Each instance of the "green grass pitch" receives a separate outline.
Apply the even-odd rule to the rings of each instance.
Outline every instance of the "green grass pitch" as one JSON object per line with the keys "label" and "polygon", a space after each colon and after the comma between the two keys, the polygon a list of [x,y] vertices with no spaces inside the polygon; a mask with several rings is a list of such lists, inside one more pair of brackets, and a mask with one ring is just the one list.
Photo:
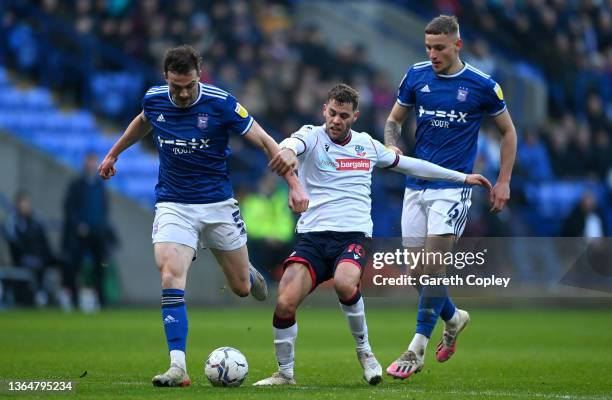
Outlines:
{"label": "green grass pitch", "polygon": [[[441,331],[440,323],[431,339],[424,371],[405,381],[394,380],[386,377],[381,385],[372,388],[362,380],[361,371],[354,352],[354,345],[343,316],[337,308],[305,308],[298,311],[299,334],[296,349],[296,387],[257,388],[250,385],[276,370],[271,331],[272,310],[261,308],[234,308],[214,310],[191,307],[187,360],[193,386],[186,388],[153,388],[150,382],[152,376],[166,369],[168,363],[159,309],[130,309],[104,312],[96,315],[64,314],[57,312],[13,311],[0,313],[0,397],[28,398],[56,396],[44,393],[9,394],[6,381],[75,381],[75,390],[69,398],[104,398],[251,399],[507,399],[573,399],[590,400],[612,398],[612,312],[603,310],[471,310],[472,322],[460,337],[457,355],[445,364],[436,363],[433,353]],[[384,369],[406,346],[412,335],[415,310],[366,308],[373,349]],[[245,354],[249,363],[249,377],[241,388],[213,388],[203,376],[203,362],[211,350],[221,346],[234,346]]]}

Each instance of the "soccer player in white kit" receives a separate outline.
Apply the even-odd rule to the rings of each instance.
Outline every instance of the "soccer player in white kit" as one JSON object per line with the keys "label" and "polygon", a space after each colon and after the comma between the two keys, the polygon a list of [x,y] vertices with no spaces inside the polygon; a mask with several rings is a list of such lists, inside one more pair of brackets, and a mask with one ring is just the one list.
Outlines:
{"label": "soccer player in white kit", "polygon": [[331,89],[323,109],[325,124],[320,126],[306,125],[280,144],[281,151],[271,160],[270,167],[280,175],[286,172],[286,165],[294,165],[296,156],[300,161],[298,175],[310,198],[309,209],[303,213],[297,224],[298,239],[294,251],[285,261],[285,269],[279,285],[278,299],[273,318],[275,352],[280,369],[271,376],[253,384],[259,386],[294,384],[294,345],[297,335],[296,310],[301,301],[322,282],[334,277],[334,288],[356,344],[357,357],[364,370],[364,378],[369,384],[376,385],[382,380],[382,369],[375,357],[369,343],[362,296],[359,287],[360,279],[367,260],[373,227],[371,216],[371,175],[374,167],[385,168],[424,179],[432,179],[490,187],[489,181],[479,175],[468,175],[443,168],[431,163],[398,155],[364,132],[352,131],[351,126],[358,117],[358,93],[348,85],[338,84]]}
{"label": "soccer player in white kit", "polygon": [[[415,111],[417,124],[414,157],[465,173],[472,171],[477,151],[477,141],[483,114],[490,115],[502,136],[500,155],[501,166],[497,181],[490,194],[493,212],[501,211],[510,196],[510,180],[516,152],[516,132],[505,103],[500,85],[489,76],[461,60],[459,54],[462,44],[456,17],[442,15],[432,20],[425,29],[425,46],[430,60],[414,64],[408,70],[399,87],[398,98],[385,124],[385,143],[400,154],[397,144],[400,136],[401,127],[412,107]],[[462,235],[470,206],[471,189],[462,183],[433,182],[407,177],[401,224],[404,245],[416,252],[420,251],[445,253],[451,251],[457,238]],[[424,364],[425,350],[439,316],[445,323],[445,329],[436,350],[436,358],[440,363],[449,360],[456,351],[457,338],[469,321],[469,313],[454,306],[445,286],[429,287],[419,288],[420,297],[415,336],[405,352],[387,368],[387,373],[395,378],[404,379],[421,370]],[[416,274],[445,275],[444,265],[425,265],[412,270]]]}

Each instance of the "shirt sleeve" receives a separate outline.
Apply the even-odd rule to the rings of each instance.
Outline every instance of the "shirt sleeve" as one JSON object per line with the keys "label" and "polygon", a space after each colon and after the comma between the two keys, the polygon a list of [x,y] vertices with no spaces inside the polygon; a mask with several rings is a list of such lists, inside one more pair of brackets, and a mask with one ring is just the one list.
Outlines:
{"label": "shirt sleeve", "polygon": [[249,115],[248,111],[231,95],[228,95],[224,103],[224,124],[229,131],[241,135],[246,134],[252,125],[254,121],[253,117]]}
{"label": "shirt sleeve", "polygon": [[394,152],[375,139],[371,139],[373,146],[374,146],[377,157],[375,164],[376,167],[383,168],[394,168],[399,161],[399,155]]}
{"label": "shirt sleeve", "polygon": [[311,125],[304,125],[296,132],[291,135],[291,137],[284,140],[279,144],[279,147],[284,148],[289,148],[293,150],[298,157],[303,155],[312,149],[313,149],[316,144],[316,137],[315,126]]}
{"label": "shirt sleeve", "polygon": [[442,167],[427,161],[405,156],[399,156],[399,161],[393,168],[393,170],[418,179],[422,179],[434,181],[443,181],[457,183],[461,184],[465,182],[467,175],[460,172],[448,169]]}
{"label": "shirt sleeve", "polygon": [[401,105],[406,107],[410,107],[414,106],[415,102],[415,97],[413,87],[413,68],[411,67],[404,76],[399,86],[398,91],[397,102]]}
{"label": "shirt sleeve", "polygon": [[148,105],[148,99],[146,95],[144,97],[143,95],[142,101],[141,103],[143,112],[146,118],[150,121],[151,119],[150,113]]}
{"label": "shirt sleeve", "polygon": [[506,110],[506,105],[501,87],[498,83],[491,79],[490,79],[488,83],[487,88],[485,94],[485,102],[484,109],[489,115],[494,116],[501,114],[502,112]]}

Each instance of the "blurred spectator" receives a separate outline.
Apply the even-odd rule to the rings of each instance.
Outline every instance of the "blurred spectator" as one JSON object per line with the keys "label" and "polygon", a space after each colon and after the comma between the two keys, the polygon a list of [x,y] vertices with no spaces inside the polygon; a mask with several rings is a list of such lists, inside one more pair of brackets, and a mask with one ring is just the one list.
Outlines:
{"label": "blurred spectator", "polygon": [[594,145],[592,157],[592,167],[594,171],[603,182],[609,174],[612,173],[612,146],[610,140],[610,134],[604,130],[600,130],[595,133]]}
{"label": "blurred spectator", "polygon": [[100,306],[104,306],[106,302],[103,284],[104,280],[104,272],[109,246],[113,238],[112,231],[108,220],[109,206],[105,187],[97,172],[97,154],[89,153],[85,158],[83,174],[71,182],[66,193],[64,205],[64,236],[63,245],[67,260],[63,279],[65,288],[69,290],[72,297],[73,306],[80,306],[77,279],[87,255],[89,257],[93,274],[93,283]]}
{"label": "blurred spectator", "polygon": [[32,73],[34,73],[40,58],[39,57],[39,49],[40,45],[35,36],[34,28],[26,21],[17,22],[12,29],[8,38],[8,42],[11,49],[15,54],[15,60],[17,65],[20,70]]}
{"label": "blurred spectator", "polygon": [[563,223],[562,236],[569,237],[583,237],[586,239],[600,238],[606,236],[604,228],[604,217],[602,212],[597,203],[597,199],[592,192],[586,192]]}
{"label": "blurred spectator", "polygon": [[516,174],[523,175],[526,179],[536,181],[545,181],[553,178],[552,171],[547,151],[545,146],[541,141],[537,133],[529,128],[523,131],[522,139],[518,147],[518,160]]}
{"label": "blurred spectator", "polygon": [[495,73],[496,67],[496,62],[494,57],[490,53],[489,45],[485,40],[480,38],[475,41],[472,45],[471,50],[471,54],[466,57],[467,62],[478,69],[487,74],[492,75]]}
{"label": "blurred spectator", "polygon": [[295,219],[287,203],[287,188],[275,174],[268,173],[263,176],[258,185],[258,191],[244,197],[241,201],[241,213],[247,227],[249,238],[249,253],[254,265],[262,271],[269,271],[274,274],[276,270],[289,255],[292,249],[295,227]]}
{"label": "blurred spectator", "polygon": [[14,211],[5,224],[5,233],[14,265],[20,268],[26,268],[34,274],[35,280],[35,287],[33,288],[34,302],[37,306],[47,306],[51,294],[45,284],[45,276],[49,267],[56,265],[58,261],[51,250],[48,239],[46,228],[42,222],[35,214],[32,208],[30,197],[25,191],[19,191],[15,197]]}
{"label": "blurred spectator", "polygon": [[608,131],[612,136],[612,124],[605,114],[602,100],[600,95],[594,92],[589,94],[587,101],[587,108],[586,112],[588,124],[593,131]]}

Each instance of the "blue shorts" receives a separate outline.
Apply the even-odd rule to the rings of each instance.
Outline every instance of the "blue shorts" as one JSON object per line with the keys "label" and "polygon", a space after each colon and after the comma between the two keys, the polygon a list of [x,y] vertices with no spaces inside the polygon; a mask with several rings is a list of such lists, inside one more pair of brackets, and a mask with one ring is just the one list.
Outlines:
{"label": "blue shorts", "polygon": [[284,263],[285,268],[292,263],[300,263],[308,266],[312,281],[311,292],[321,283],[333,278],[337,265],[341,262],[347,262],[355,264],[362,272],[368,261],[371,244],[371,238],[360,232],[342,232],[324,231],[320,232],[297,233],[297,241],[294,250]]}

